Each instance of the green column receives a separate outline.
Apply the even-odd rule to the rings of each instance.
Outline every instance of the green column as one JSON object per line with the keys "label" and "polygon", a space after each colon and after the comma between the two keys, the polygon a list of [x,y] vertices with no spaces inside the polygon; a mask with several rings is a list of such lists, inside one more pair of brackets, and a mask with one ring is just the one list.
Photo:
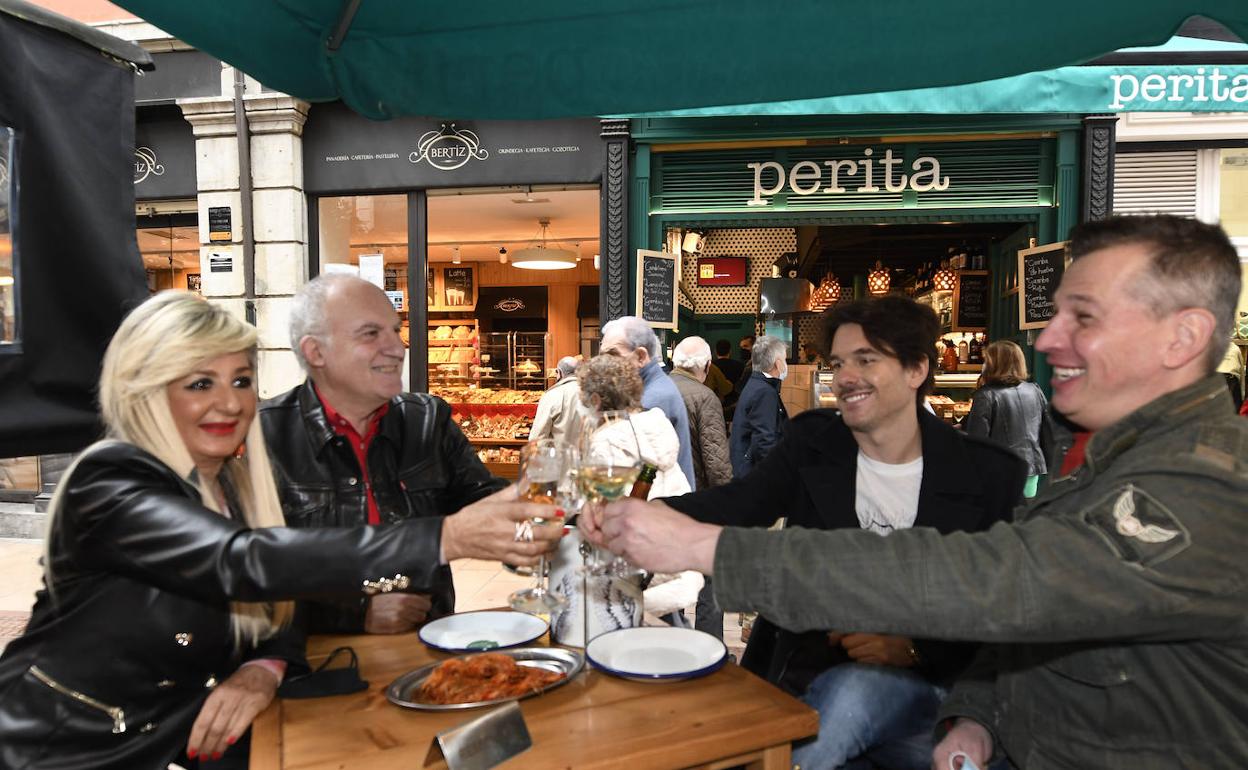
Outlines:
{"label": "green column", "polygon": [[[627,294],[630,315],[638,312],[634,305],[635,301],[636,249],[653,249],[657,246],[652,243],[650,233],[651,225],[649,213],[651,206],[651,153],[649,144],[637,143],[635,147],[635,153],[632,164],[633,178],[630,198],[629,225],[628,267]],[[661,186],[661,180],[655,180]]]}

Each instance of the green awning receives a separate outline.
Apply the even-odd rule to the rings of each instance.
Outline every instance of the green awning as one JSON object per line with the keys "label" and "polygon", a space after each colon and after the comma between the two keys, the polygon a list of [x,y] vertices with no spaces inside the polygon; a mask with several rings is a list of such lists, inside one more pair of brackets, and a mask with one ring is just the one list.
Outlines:
{"label": "green awning", "polygon": [[1201,66],[1129,67],[1066,67],[966,85],[803,100],[649,113],[630,117],[690,117],[744,115],[885,114],[985,114],[1151,112],[1217,112],[1248,111],[1248,66],[1207,65]]}
{"label": "green awning", "polygon": [[[810,99],[655,112],[627,117],[696,117],[756,115],[881,114],[986,114],[1152,112],[1213,112],[1248,111],[1248,44],[1177,37],[1159,46],[1127,48],[1116,53],[1151,54],[1157,63],[1137,66],[1070,66],[962,85]],[[1209,64],[1171,64],[1166,61],[1179,54],[1189,57],[1209,56]],[[1237,60],[1243,63],[1216,63]]]}
{"label": "green awning", "polygon": [[791,0],[785,4],[749,0],[625,0],[601,5],[575,0],[518,3],[513,0],[480,0],[472,4],[400,0],[120,0],[118,4],[192,45],[241,68],[270,87],[313,101],[342,100],[359,113],[376,118],[411,115],[522,119],[617,114],[891,92],[974,83],[1082,62],[1128,46],[1155,45],[1170,39],[1185,19],[1198,13],[1218,21],[1242,38],[1248,37],[1248,4],[1240,0],[1102,0],[1007,1],[987,5],[980,0]]}

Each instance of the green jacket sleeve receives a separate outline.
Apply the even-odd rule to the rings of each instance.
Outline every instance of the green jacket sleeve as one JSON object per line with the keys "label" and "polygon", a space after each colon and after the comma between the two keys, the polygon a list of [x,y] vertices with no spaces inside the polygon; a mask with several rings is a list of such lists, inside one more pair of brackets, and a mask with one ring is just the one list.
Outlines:
{"label": "green jacket sleeve", "polygon": [[1198,497],[1190,478],[1177,469],[1173,473],[1132,474],[1133,481],[1111,483],[1077,510],[1059,512],[1060,497],[1041,513],[1019,524],[997,524],[986,532],[941,534],[925,527],[902,531],[883,538],[861,531],[765,531],[725,528],[718,542],[714,571],[716,596],[726,610],[764,612],[781,626],[796,631],[839,627],[931,638],[1005,642],[1057,642],[1099,639],[1111,628],[1115,638],[1154,641],[1223,635],[1241,621],[1248,571],[1240,557],[1245,546],[1240,485],[1207,483]]}

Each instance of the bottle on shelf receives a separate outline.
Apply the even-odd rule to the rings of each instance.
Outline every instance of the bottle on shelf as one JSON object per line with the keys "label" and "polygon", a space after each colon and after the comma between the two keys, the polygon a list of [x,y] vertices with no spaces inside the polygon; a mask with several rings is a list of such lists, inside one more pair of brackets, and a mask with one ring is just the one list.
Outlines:
{"label": "bottle on shelf", "polygon": [[964,332],[960,337],[957,346],[957,355],[959,363],[969,363],[969,344],[967,341],[966,335]]}
{"label": "bottle on shelf", "polygon": [[975,364],[984,364],[983,353],[983,343],[980,333],[976,332],[972,336],[969,343],[968,358],[968,363]]}
{"label": "bottle on shelf", "polygon": [[628,496],[643,500],[647,500],[654,481],[657,476],[657,467],[652,463],[643,461],[641,469],[630,491]]}

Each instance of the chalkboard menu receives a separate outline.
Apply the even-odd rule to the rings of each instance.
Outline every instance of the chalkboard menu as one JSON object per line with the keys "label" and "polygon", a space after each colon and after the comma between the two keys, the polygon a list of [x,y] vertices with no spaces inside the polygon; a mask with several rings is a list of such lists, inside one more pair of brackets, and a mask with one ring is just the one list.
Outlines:
{"label": "chalkboard menu", "polygon": [[473,293],[473,272],[471,267],[448,267],[443,269],[443,292],[446,306],[473,306],[475,302],[475,297]]}
{"label": "chalkboard menu", "polygon": [[1052,298],[1064,272],[1066,261],[1066,241],[1018,251],[1019,329],[1033,329],[1045,327],[1056,312]]}
{"label": "chalkboard menu", "polygon": [[636,304],[638,315],[654,328],[676,329],[677,317],[677,296],[679,276],[679,256],[674,253],[637,250],[637,299]]}
{"label": "chalkboard menu", "polygon": [[953,298],[952,321],[951,331],[988,331],[991,277],[988,271],[969,271],[965,270],[958,273],[958,281]]}

